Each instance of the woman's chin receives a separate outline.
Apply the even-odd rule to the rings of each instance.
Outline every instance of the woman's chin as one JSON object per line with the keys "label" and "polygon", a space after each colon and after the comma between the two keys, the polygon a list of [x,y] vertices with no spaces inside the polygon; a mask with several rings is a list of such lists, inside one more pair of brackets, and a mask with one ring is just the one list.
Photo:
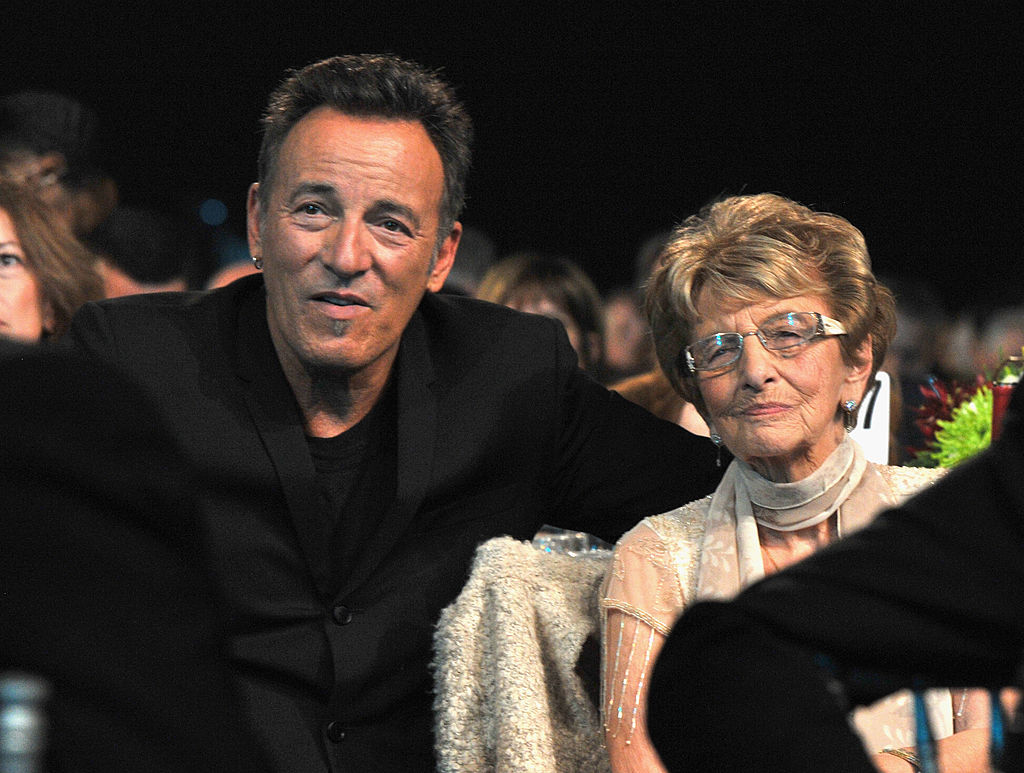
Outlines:
{"label": "woman's chin", "polygon": [[748,440],[741,444],[740,450],[733,450],[734,456],[741,459],[764,477],[777,482],[794,479],[792,475],[799,472],[802,476],[810,471],[806,469],[808,465],[807,447],[804,443],[785,442],[779,439],[766,438],[755,442]]}
{"label": "woman's chin", "polygon": [[776,437],[770,435],[747,436],[740,440],[733,446],[728,446],[735,456],[749,463],[756,460],[763,460],[774,464],[778,464],[801,457],[801,450],[807,448],[804,444],[788,439]]}

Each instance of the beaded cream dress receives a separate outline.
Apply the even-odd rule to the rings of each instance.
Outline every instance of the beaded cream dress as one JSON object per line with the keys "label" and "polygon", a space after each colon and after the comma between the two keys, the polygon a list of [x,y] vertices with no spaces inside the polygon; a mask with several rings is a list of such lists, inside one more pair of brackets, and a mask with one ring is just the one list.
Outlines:
{"label": "beaded cream dress", "polygon": [[[645,519],[620,539],[602,590],[604,675],[602,707],[608,743],[632,744],[641,733],[639,747],[647,747],[643,709],[647,681],[656,652],[685,607],[693,600],[727,599],[766,574],[758,539],[758,525],[778,529],[780,539],[806,525],[837,517],[840,536],[864,527],[881,511],[895,505],[941,476],[942,470],[882,466],[866,462],[857,443],[847,438],[819,471],[796,484],[774,484],[762,478],[740,460],[733,461],[715,494],[667,513]],[[855,712],[852,720],[869,753],[914,745],[914,708],[911,693],[904,691]],[[963,691],[932,690],[925,695],[935,738],[952,735],[955,704]],[[771,512],[759,506],[765,499],[781,509]],[[775,513],[782,513],[781,523],[771,523]],[[634,762],[633,770],[648,769]]]}

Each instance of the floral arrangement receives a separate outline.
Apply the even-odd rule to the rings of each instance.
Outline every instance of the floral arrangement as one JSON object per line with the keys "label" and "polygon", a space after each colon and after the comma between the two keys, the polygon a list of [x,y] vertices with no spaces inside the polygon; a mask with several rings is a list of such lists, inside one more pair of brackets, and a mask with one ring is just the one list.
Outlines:
{"label": "floral arrangement", "polygon": [[925,401],[916,409],[917,415],[915,422],[926,440],[925,447],[916,452],[913,463],[917,466],[932,467],[950,467],[986,448],[991,443],[992,411],[992,392],[984,377],[978,376],[973,383],[954,382],[945,383],[938,379],[930,379],[928,383],[919,387]]}
{"label": "floral arrangement", "polygon": [[916,451],[912,465],[929,467],[951,467],[982,451],[991,443],[994,399],[990,383],[1015,383],[1020,380],[1020,358],[1008,358],[991,379],[978,374],[973,382],[951,382],[947,384],[933,377],[926,385],[919,386],[924,401],[917,409],[916,423],[926,440],[925,447]]}

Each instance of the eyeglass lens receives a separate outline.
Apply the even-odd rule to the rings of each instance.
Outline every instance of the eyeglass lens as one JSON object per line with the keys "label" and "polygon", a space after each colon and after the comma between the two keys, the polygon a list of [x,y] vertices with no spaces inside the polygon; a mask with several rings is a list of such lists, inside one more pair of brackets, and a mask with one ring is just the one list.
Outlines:
{"label": "eyeglass lens", "polygon": [[715,370],[729,366],[738,359],[742,351],[744,337],[751,335],[757,335],[764,347],[770,350],[781,350],[801,345],[812,339],[817,333],[819,324],[817,316],[810,312],[790,312],[765,320],[756,330],[743,334],[735,332],[731,333],[718,333],[701,340],[687,347],[694,367],[698,370]]}

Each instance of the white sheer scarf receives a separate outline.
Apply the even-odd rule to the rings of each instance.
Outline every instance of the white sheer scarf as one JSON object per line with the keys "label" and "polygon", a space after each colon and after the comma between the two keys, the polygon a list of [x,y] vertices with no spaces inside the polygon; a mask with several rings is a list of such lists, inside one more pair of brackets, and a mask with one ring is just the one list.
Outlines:
{"label": "white sheer scarf", "polygon": [[[868,524],[880,510],[897,505],[907,486],[894,490],[878,466],[868,462],[858,444],[847,437],[814,474],[796,483],[776,484],[761,477],[748,465],[734,460],[700,518],[703,525],[691,542],[686,534],[688,520],[675,517],[675,511],[644,521],[620,540],[603,595],[603,608],[621,612],[616,627],[605,631],[605,660],[609,669],[603,705],[610,740],[628,745],[640,718],[655,637],[666,636],[682,610],[697,599],[729,599],[765,574],[759,537],[759,526],[781,532],[780,536],[819,523],[837,512],[838,534],[847,535]],[[901,747],[914,745],[914,707],[910,693],[905,691],[855,711],[854,722],[869,755],[888,746]],[[938,739],[953,733],[953,711],[949,689],[936,689],[926,693],[932,727]],[[695,502],[679,511],[692,513]],[[629,616],[636,621],[628,627],[624,622]]]}
{"label": "white sheer scarf", "polygon": [[895,503],[888,494],[887,488],[867,462],[862,448],[847,436],[817,470],[805,479],[790,483],[775,483],[762,477],[743,461],[734,459],[712,497],[700,557],[695,600],[732,598],[743,588],[764,577],[765,573],[757,525],[779,531],[794,531],[818,524],[839,511],[839,535],[850,533],[866,525],[880,508]]}

